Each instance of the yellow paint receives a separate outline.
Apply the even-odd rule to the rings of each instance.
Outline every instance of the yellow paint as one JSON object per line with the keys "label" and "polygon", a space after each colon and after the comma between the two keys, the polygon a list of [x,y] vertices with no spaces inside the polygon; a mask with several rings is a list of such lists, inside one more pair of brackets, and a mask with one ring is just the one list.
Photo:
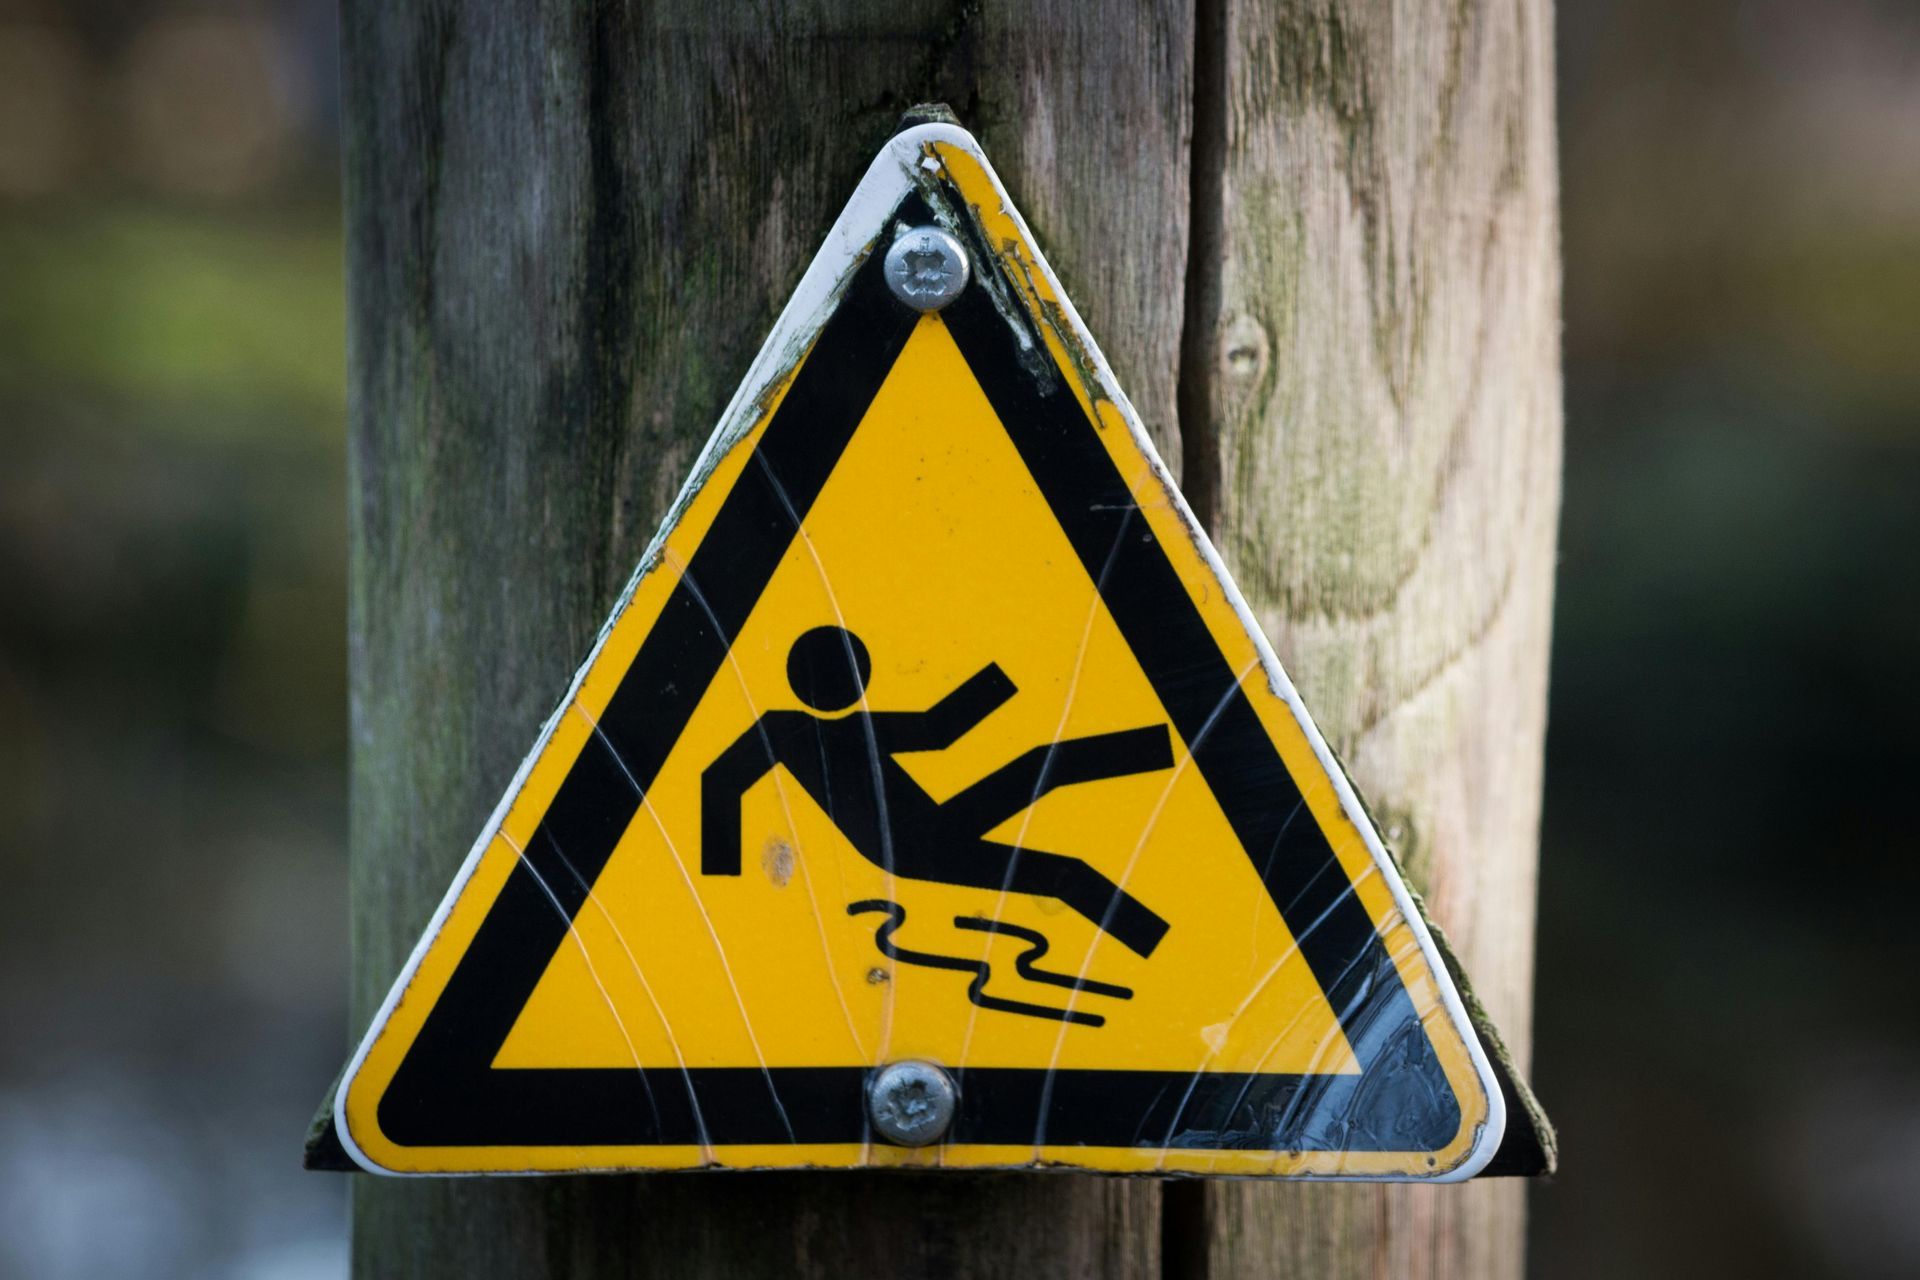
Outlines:
{"label": "yellow paint", "polygon": [[[1232,1023],[1214,1060],[1217,1070],[1325,1071],[1351,1067],[1343,1038],[1290,936],[1184,749],[1172,770],[1063,788],[994,831],[1004,841],[1078,856],[1158,910],[1174,927],[1149,961],[1132,954],[1056,902],[889,877],[857,853],[783,769],[749,791],[744,810],[745,875],[707,879],[699,874],[700,772],[768,709],[801,707],[785,678],[787,646],[812,626],[845,625],[863,638],[875,662],[867,700],[876,709],[924,709],[991,662],[1005,669],[1020,692],[952,748],[903,760],[929,794],[942,799],[1028,749],[1060,739],[1169,721],[938,318],[920,325],[734,646],[732,661],[698,709],[576,924],[496,1060],[496,1067],[672,1065],[722,1065],[819,1066],[919,1057],[954,1065],[1194,1070],[1211,1051],[1201,1029]],[[1083,1007],[1108,1017],[1099,1029],[976,1009],[965,998],[966,975],[889,962],[873,945],[876,916],[849,917],[847,904],[876,897],[898,901],[909,913],[897,941],[917,950],[994,959],[995,993],[1050,1006]],[[1047,966],[1135,989],[1126,1003],[1023,982],[1012,969],[1019,942],[954,928],[954,916],[987,916],[1043,930],[1053,942]],[[793,872],[783,887],[763,868],[769,851],[792,850]]]}
{"label": "yellow paint", "polygon": [[[494,1067],[864,1066],[914,1056],[954,1066],[1328,1073],[1355,1069],[1349,1048],[1319,988],[1176,732],[1173,769],[1062,788],[994,830],[993,839],[1081,857],[1167,920],[1171,929],[1150,960],[1137,956],[1055,901],[890,877],[860,856],[784,768],[759,781],[743,799],[743,875],[711,878],[700,872],[700,772],[765,711],[800,706],[784,675],[788,645],[813,626],[843,625],[863,638],[874,663],[866,700],[874,710],[924,710],[991,662],[1005,670],[1019,692],[948,750],[901,757],[924,790],[942,799],[1035,745],[1169,719],[939,318],[922,319],[795,539],[495,1060]],[[1030,1147],[737,1146],[405,1149],[379,1132],[376,1104],[755,445],[759,427],[722,456],[621,614],[354,1078],[343,1107],[353,1141],[371,1160],[397,1171],[553,1170],[630,1167],[1068,1163],[1103,1170],[1257,1174],[1428,1174],[1459,1163],[1488,1114],[1488,1102],[1418,944],[1291,708],[1270,686],[1256,649],[1116,407],[1069,377],[1141,507],[1385,939],[1465,1114],[1456,1143],[1434,1156]],[[995,995],[1101,1014],[1098,1028],[980,1009],[966,999],[967,975],[892,962],[875,947],[876,915],[849,916],[848,903],[880,897],[907,908],[900,946],[991,961]],[[938,145],[934,152],[1010,262],[1037,315],[1059,312],[990,176],[966,150]],[[1043,931],[1053,944],[1044,966],[1134,990],[1131,1001],[1025,982],[1012,969],[1018,941],[955,928],[955,916],[985,916]],[[1074,370],[1069,338],[1048,325],[1045,337],[1061,369]]]}

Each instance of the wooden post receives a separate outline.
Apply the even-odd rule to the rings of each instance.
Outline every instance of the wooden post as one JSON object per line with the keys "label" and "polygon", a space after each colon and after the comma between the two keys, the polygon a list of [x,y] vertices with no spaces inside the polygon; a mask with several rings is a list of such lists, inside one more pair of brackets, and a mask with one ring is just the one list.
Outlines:
{"label": "wooden post", "polygon": [[[355,1018],[369,1018],[598,626],[789,290],[902,107],[943,98],[981,138],[1169,460],[1187,460],[1189,489],[1291,669],[1515,1045],[1526,1044],[1536,820],[1559,416],[1550,30],[1545,0],[1380,6],[1244,0],[1129,4],[834,0],[798,5],[346,1],[344,12],[352,445],[352,675]],[[354,1179],[354,1259],[360,1276],[803,1276],[1515,1275],[1521,1262],[1519,1185],[1406,1190],[1181,1184],[1071,1176],[780,1174],[473,1181]]]}
{"label": "wooden post", "polygon": [[[1393,5],[1236,0],[1201,27],[1218,51],[1202,58],[1195,146],[1196,197],[1183,403],[1188,409],[1189,491],[1282,659],[1525,1070],[1529,1042],[1535,881],[1548,633],[1560,464],[1559,293],[1550,11],[1545,1]],[[1491,1180],[1463,1187],[1211,1185],[1183,1210],[1207,1276],[1515,1277],[1522,1271],[1524,1183]]]}

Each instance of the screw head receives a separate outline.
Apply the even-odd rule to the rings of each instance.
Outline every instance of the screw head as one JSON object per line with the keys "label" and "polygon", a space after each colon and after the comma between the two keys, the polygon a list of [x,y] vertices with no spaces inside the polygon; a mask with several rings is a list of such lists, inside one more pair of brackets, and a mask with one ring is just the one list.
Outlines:
{"label": "screw head", "polygon": [[968,281],[970,266],[964,249],[954,237],[939,227],[929,225],[914,228],[896,237],[885,256],[884,273],[889,287],[898,299],[918,311],[925,313],[939,310],[958,297]]}
{"label": "screw head", "polygon": [[900,1146],[919,1147],[940,1141],[950,1127],[957,1104],[957,1090],[950,1076],[939,1066],[924,1061],[906,1060],[880,1067],[869,1079],[867,1094],[869,1115],[877,1132],[887,1140]]}

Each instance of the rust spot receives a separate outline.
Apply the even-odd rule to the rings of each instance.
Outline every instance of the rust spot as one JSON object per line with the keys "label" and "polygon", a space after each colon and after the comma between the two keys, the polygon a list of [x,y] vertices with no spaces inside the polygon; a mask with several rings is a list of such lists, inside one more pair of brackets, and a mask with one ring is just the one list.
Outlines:
{"label": "rust spot", "polygon": [[796,855],[792,846],[778,837],[772,837],[768,841],[761,855],[761,867],[775,888],[783,888],[791,881]]}
{"label": "rust spot", "polygon": [[886,983],[889,979],[887,971],[880,967],[876,966],[869,969],[866,975],[867,982],[871,985],[878,985]]}

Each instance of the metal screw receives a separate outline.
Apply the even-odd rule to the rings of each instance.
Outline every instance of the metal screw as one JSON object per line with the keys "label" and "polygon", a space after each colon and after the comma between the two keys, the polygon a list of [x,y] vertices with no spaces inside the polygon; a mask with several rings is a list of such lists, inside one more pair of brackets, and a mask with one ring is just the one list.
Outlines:
{"label": "metal screw", "polygon": [[907,1147],[921,1147],[941,1140],[951,1124],[957,1103],[957,1090],[950,1076],[941,1067],[924,1061],[908,1060],[886,1065],[871,1075],[868,1086],[868,1110],[875,1129],[890,1142]]}
{"label": "metal screw", "polygon": [[965,250],[955,238],[939,227],[929,225],[911,229],[897,237],[887,251],[884,262],[885,279],[894,295],[909,306],[923,313],[937,311],[958,297],[968,281],[969,265]]}

